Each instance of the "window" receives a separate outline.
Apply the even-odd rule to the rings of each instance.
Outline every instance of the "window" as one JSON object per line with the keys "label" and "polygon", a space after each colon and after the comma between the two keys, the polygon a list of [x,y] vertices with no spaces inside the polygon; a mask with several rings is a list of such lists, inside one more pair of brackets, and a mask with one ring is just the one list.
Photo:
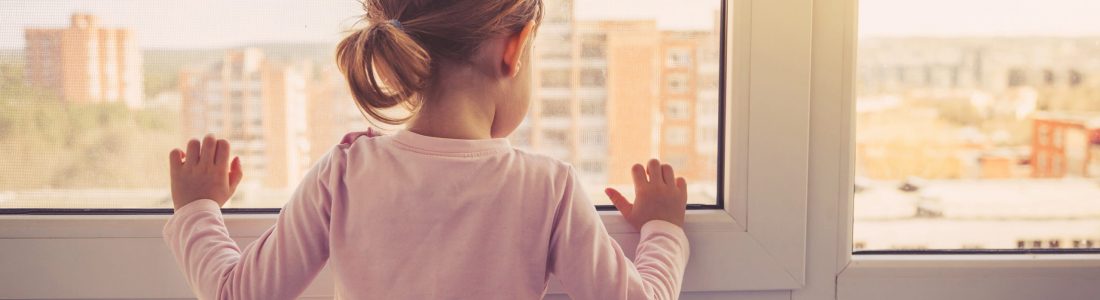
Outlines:
{"label": "window", "polygon": [[581,172],[588,173],[600,173],[604,172],[604,162],[600,161],[583,161],[580,167]]}
{"label": "window", "polygon": [[667,75],[666,79],[665,86],[668,92],[677,94],[687,92],[689,88],[688,76],[680,73],[675,73]]}
{"label": "window", "polygon": [[581,146],[604,146],[606,143],[606,134],[605,130],[587,130],[582,132],[581,141]]}
{"label": "window", "polygon": [[586,69],[581,71],[580,78],[582,87],[604,87],[605,85],[606,75],[604,70],[596,69]]}
{"label": "window", "polygon": [[601,59],[605,57],[606,53],[606,37],[602,35],[596,35],[585,38],[587,39],[581,41],[581,58],[590,58]]}
{"label": "window", "polygon": [[544,99],[542,102],[541,113],[542,117],[552,118],[556,118],[569,117],[570,113],[569,101],[564,99]]}
{"label": "window", "polygon": [[547,144],[562,147],[569,146],[569,134],[564,130],[547,130],[543,132]]}
{"label": "window", "polygon": [[[274,5],[255,0],[203,5],[157,0],[85,4],[74,1],[18,1],[19,19],[0,14],[0,24],[15,30],[0,34],[0,59],[0,148],[10,154],[0,160],[0,209],[51,208],[167,208],[168,177],[162,154],[191,138],[214,132],[235,144],[248,174],[238,199],[257,198],[230,202],[229,208],[280,208],[302,175],[319,156],[345,132],[365,129],[358,111],[346,90],[346,83],[332,59],[333,47],[362,13],[358,3],[294,2],[274,4],[278,11],[302,12],[289,17],[251,8]],[[602,180],[587,183],[599,205],[609,204],[599,192],[603,186],[630,186],[629,165],[658,155],[660,108],[662,90],[653,85],[665,77],[663,49],[673,48],[675,64],[691,63],[690,73],[718,82],[720,61],[694,62],[697,53],[720,57],[719,0],[699,0],[673,15],[662,15],[659,6],[640,7],[634,12],[651,11],[650,18],[615,12],[591,14],[604,9],[590,0],[546,0],[546,14],[532,49],[533,101],[539,109],[515,132],[514,144],[583,166],[586,160],[600,162],[600,168],[586,168]],[[691,174],[692,204],[718,206],[718,171],[713,174]],[[80,48],[69,32],[86,32],[90,27],[99,40],[114,40],[110,43]],[[701,161],[720,161],[717,140],[707,150],[688,153]],[[61,60],[62,49],[80,49],[79,60]],[[112,166],[144,166],[141,173]],[[718,89],[706,92],[708,98],[720,98]],[[719,103],[697,109],[717,112]],[[686,77],[674,83],[686,89]],[[719,114],[709,117],[716,125]],[[672,46],[687,43],[692,47]]]}
{"label": "window", "polygon": [[[654,26],[661,30],[709,30],[711,37],[702,37],[697,57],[700,76],[726,76],[715,91],[698,91],[697,121],[731,125],[713,125],[721,139],[715,144],[731,145],[720,151],[712,146],[705,155],[688,154],[692,162],[706,161],[709,176],[719,176],[718,180],[689,176],[692,207],[714,208],[713,203],[727,205],[722,209],[697,210],[688,215],[687,233],[692,240],[692,263],[687,270],[684,300],[698,297],[739,298],[744,295],[734,291],[755,291],[748,297],[784,298],[825,298],[820,283],[835,281],[813,276],[806,267],[817,254],[808,252],[807,230],[812,233],[839,224],[808,223],[807,212],[817,215],[821,211],[806,205],[808,192],[814,191],[814,202],[831,199],[826,193],[817,193],[825,186],[841,186],[837,184],[808,186],[808,159],[832,150],[809,151],[810,86],[806,75],[810,73],[811,20],[835,18],[835,14],[811,14],[811,4],[832,5],[831,1],[726,1],[696,0],[677,2],[676,9],[645,14],[658,20]],[[641,38],[653,32],[624,27],[640,18],[633,14],[618,22],[601,22],[601,30],[615,33],[607,38],[607,61],[581,60],[582,67],[607,67],[606,89],[573,89],[580,81],[571,82],[569,88],[544,89],[535,81],[534,104],[545,98],[577,100],[602,99],[607,120],[594,123],[591,116],[564,123],[529,117],[519,131],[529,133],[529,139],[517,138],[517,146],[565,158],[581,171],[586,160],[606,162],[603,174],[579,174],[595,202],[603,199],[598,183],[612,185],[623,161],[634,163],[636,153],[622,150],[628,146],[648,154],[663,153],[655,142],[663,139],[659,130],[662,109],[663,77],[652,75],[662,62],[658,48]],[[186,285],[178,280],[178,272],[157,255],[159,231],[165,216],[122,216],[73,220],[63,217],[14,216],[25,221],[0,218],[0,237],[31,236],[57,228],[81,226],[80,232],[63,232],[44,242],[42,238],[12,239],[19,249],[42,249],[35,245],[54,245],[33,255],[36,259],[61,261],[84,254],[93,255],[77,268],[66,268],[67,272],[46,274],[52,268],[26,267],[27,272],[3,285],[13,298],[63,298],[84,297],[107,298],[190,298]],[[548,23],[541,28],[532,65],[535,79],[543,69],[562,69],[563,57],[573,60],[577,46],[574,36],[546,34],[554,30],[578,29],[575,36],[584,36],[594,28]],[[207,5],[194,9],[211,16],[227,9],[242,20],[255,14],[265,21],[270,11],[321,12],[332,10],[338,16],[355,11],[355,1],[335,10],[329,2],[276,2],[257,12],[251,2],[244,8],[220,8]],[[591,124],[607,124],[607,150],[578,152],[546,143],[545,131],[563,129],[575,134],[596,126]],[[246,239],[259,235],[274,219],[274,215],[225,215],[232,235]],[[621,13],[592,2],[577,0],[575,8],[578,18],[548,17],[543,20],[573,20],[579,25]],[[600,212],[606,226],[629,254],[633,228],[614,212]],[[540,61],[548,51],[543,37],[562,36],[573,52],[550,61]],[[322,274],[304,298],[331,298],[332,281]],[[141,286],[126,286],[115,289],[99,289],[93,287],[110,286],[140,272],[144,281],[168,288],[149,289]],[[77,283],[86,293],[76,295],[69,289],[51,289],[39,283],[44,277],[59,283]],[[261,189],[272,203],[252,202],[249,207],[277,207],[285,197],[272,190]],[[57,14],[59,1],[26,1],[20,11],[36,11],[42,4]],[[331,48],[319,53],[314,76],[323,79]],[[263,30],[277,26],[227,26],[219,22],[209,22],[230,33],[242,27]],[[123,253],[137,250],[154,255],[121,258],[97,253]],[[150,0],[125,10],[129,14],[162,4]],[[139,197],[134,203],[146,203],[152,198],[166,199],[163,191],[150,191],[148,196]],[[662,7],[631,1],[631,13]],[[96,245],[96,253],[74,253],[66,247]],[[280,60],[300,54],[301,46],[269,57]],[[321,23],[287,27],[322,29],[337,27]],[[92,203],[99,207],[116,207],[121,202],[117,199]],[[164,10],[186,16],[197,15],[175,6]],[[211,61],[224,60],[224,49],[209,50],[216,58]],[[818,290],[792,296],[791,291],[808,287]],[[664,27],[684,19],[695,25]],[[156,105],[174,117],[172,105]],[[279,21],[296,24],[297,14]],[[277,41],[293,39],[296,35],[281,34]],[[570,144],[577,144],[578,136],[566,135]],[[718,27],[725,33],[722,38],[713,37]],[[628,115],[639,120],[625,123],[623,115]],[[830,44],[836,40],[815,39],[814,49],[819,41]],[[636,135],[622,134],[624,124]],[[307,35],[320,40],[327,35],[319,33]],[[9,256],[23,257],[26,251],[19,250]],[[814,145],[828,144],[833,140],[824,138]],[[625,58],[624,51],[644,58]],[[712,13],[721,3],[724,14]],[[315,99],[347,99],[345,95]],[[749,105],[753,108],[751,121],[747,116]],[[125,227],[124,232],[102,230]],[[132,271],[126,268],[139,265],[143,268]],[[714,114],[701,113],[706,106]],[[827,172],[832,179],[840,172]],[[725,192],[715,186],[730,186]],[[103,14],[96,7],[90,13]],[[262,142],[252,146],[263,150]],[[345,90],[338,85],[330,91]],[[721,44],[725,52],[713,48]],[[156,58],[146,55],[146,63]],[[307,110],[315,108],[310,100]],[[569,52],[554,50],[555,55]],[[109,242],[98,237],[110,236]],[[319,130],[311,124],[309,131]],[[589,157],[592,152],[603,156]],[[354,107],[342,111],[354,112]]]}
{"label": "window", "polygon": [[541,86],[545,88],[564,88],[569,87],[571,78],[571,76],[568,70],[548,70],[542,72],[541,82]]}
{"label": "window", "polygon": [[[1100,23],[1088,12],[1096,6],[1086,1],[1018,1],[1011,3],[989,1],[917,3],[899,0],[860,1],[861,14],[856,73],[856,177],[854,240],[865,242],[865,250],[904,249],[1058,249],[1094,247],[1086,240],[1100,238],[1100,206],[1096,202],[1100,189],[1095,183],[1099,175],[1086,170],[1100,158],[1089,154],[1095,147],[1089,137],[1099,134],[1100,110],[1096,98],[1100,85],[1081,79],[1100,75],[1100,69],[1076,67],[1100,64],[1095,36],[1100,30]],[[935,20],[922,20],[911,16],[936,14]]]}
{"label": "window", "polygon": [[671,100],[666,105],[666,109],[665,116],[670,119],[675,120],[682,120],[690,118],[691,109],[690,108],[690,103],[684,100]]}
{"label": "window", "polygon": [[605,116],[606,112],[605,108],[606,104],[603,99],[581,99],[581,112],[582,116],[601,117]]}
{"label": "window", "polygon": [[668,50],[666,65],[669,67],[689,67],[692,63],[692,50],[689,48],[672,48]]}

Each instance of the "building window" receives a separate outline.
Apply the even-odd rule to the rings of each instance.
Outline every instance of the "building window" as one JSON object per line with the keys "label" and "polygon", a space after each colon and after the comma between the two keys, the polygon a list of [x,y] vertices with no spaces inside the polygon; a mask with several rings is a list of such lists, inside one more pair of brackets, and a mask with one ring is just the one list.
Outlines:
{"label": "building window", "polygon": [[605,116],[605,110],[606,102],[602,99],[581,99],[581,114],[584,116]]}
{"label": "building window", "polygon": [[581,41],[581,58],[594,58],[596,59],[603,58],[606,56],[606,37],[601,35],[601,36],[587,38]]}
{"label": "building window", "polygon": [[665,115],[668,119],[675,120],[682,120],[689,119],[691,111],[690,104],[688,101],[682,100],[672,100],[667,103],[666,102]]}
{"label": "building window", "polygon": [[606,145],[606,137],[607,133],[603,130],[586,130],[581,132],[581,145],[586,146],[597,146],[597,147]]}
{"label": "building window", "polygon": [[563,130],[545,130],[543,133],[546,142],[551,145],[560,146],[565,146],[569,145],[568,139],[569,140],[567,131]]}
{"label": "building window", "polygon": [[668,50],[666,62],[666,66],[671,67],[688,67],[692,66],[693,62],[692,56],[693,56],[691,48],[672,48]]}
{"label": "building window", "polygon": [[536,47],[534,51],[543,59],[559,59],[570,59],[572,56],[572,48],[569,44],[553,43],[559,41],[568,41],[573,39],[573,34],[569,32],[548,32],[545,30],[539,33],[536,42],[541,47]]}
{"label": "building window", "polygon": [[683,93],[688,92],[689,88],[688,76],[683,74],[677,73],[667,75],[666,79],[665,86],[668,92],[673,93]]}
{"label": "building window", "polygon": [[604,169],[605,163],[602,161],[586,160],[581,162],[580,166],[581,172],[588,173],[602,173],[606,170]]}
{"label": "building window", "polygon": [[546,99],[542,101],[541,114],[543,117],[560,118],[566,118],[570,117],[570,104],[568,100],[564,99]]}
{"label": "building window", "polygon": [[585,69],[581,71],[580,78],[581,86],[586,87],[604,87],[606,80],[606,72],[601,69]]}
{"label": "building window", "polygon": [[570,72],[567,70],[547,70],[542,72],[541,83],[541,87],[554,88],[569,87],[571,78]]}

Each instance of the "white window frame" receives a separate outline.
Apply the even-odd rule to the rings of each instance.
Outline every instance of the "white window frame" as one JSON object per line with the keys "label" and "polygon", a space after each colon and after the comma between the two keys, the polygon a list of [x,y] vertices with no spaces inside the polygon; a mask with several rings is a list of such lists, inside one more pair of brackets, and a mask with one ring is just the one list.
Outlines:
{"label": "white window frame", "polygon": [[811,272],[809,282],[817,282],[792,295],[797,299],[849,299],[860,300],[883,299],[964,299],[1013,300],[1036,299],[1097,299],[1100,292],[1100,255],[1088,254],[990,255],[852,255],[854,150],[855,125],[853,119],[855,104],[854,90],[858,18],[858,0],[819,0],[813,2],[813,93],[811,115],[810,230],[809,257]]}
{"label": "white window frame", "polygon": [[[919,255],[853,256],[852,252],[854,95],[857,0],[730,0],[727,52],[726,197],[726,210],[691,211],[685,228],[692,242],[692,254],[681,299],[902,299],[968,299],[1011,300],[1036,299],[1096,299],[1100,292],[1100,256],[1088,254],[1066,255]],[[192,297],[159,235],[167,216],[0,216],[0,298],[183,298]],[[251,241],[274,221],[272,215],[227,215],[229,230],[243,244]],[[609,230],[629,252],[638,241],[633,229],[613,212],[600,212]],[[305,293],[304,298],[332,297],[331,276],[325,271]]]}
{"label": "white window frame", "polygon": [[[814,1],[808,0],[727,0],[726,76],[725,173],[725,210],[690,210],[685,228],[693,247],[683,287],[685,298],[791,299],[806,294],[807,287],[834,293],[832,281],[808,281],[808,275],[825,271],[832,276],[836,268],[816,268],[814,273],[806,272],[810,263],[819,262],[817,254],[807,257],[808,242],[819,238],[816,227],[806,225],[820,210],[810,211],[811,171],[811,53]],[[184,298],[192,296],[159,234],[168,215],[66,216],[0,215],[0,263],[6,272],[0,272],[0,298]],[[250,242],[273,223],[276,215],[225,215],[230,234],[242,244]],[[638,234],[616,211],[600,213],[610,233],[632,254]],[[331,277],[326,270],[302,296],[308,298],[333,296]]]}

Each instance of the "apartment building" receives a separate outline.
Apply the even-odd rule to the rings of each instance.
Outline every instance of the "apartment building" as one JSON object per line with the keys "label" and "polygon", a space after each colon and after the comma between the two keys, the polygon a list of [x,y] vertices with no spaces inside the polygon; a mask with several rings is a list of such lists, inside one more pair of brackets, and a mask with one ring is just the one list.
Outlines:
{"label": "apartment building", "polygon": [[109,28],[100,26],[97,16],[77,13],[71,16],[69,28],[26,28],[24,34],[26,43],[24,53],[25,57],[26,79],[30,84],[52,92],[68,103],[88,103],[121,102],[130,107],[142,106],[143,94],[142,54],[130,30],[126,28]]}
{"label": "apartment building", "polygon": [[1030,166],[1032,171],[1031,176],[1037,178],[1094,177],[1100,175],[1100,114],[1093,112],[1044,112],[1036,115],[1032,120],[1032,126],[1033,132],[1031,142]]}
{"label": "apartment building", "polygon": [[693,180],[712,180],[716,178],[718,165],[717,158],[718,149],[719,71],[717,28],[712,31],[662,31],[660,35],[659,74],[660,117],[659,157],[677,168],[677,174]]}
{"label": "apartment building", "polygon": [[534,56],[533,100],[529,116],[512,137],[514,143],[572,163],[585,182],[616,185],[631,183],[630,168],[633,164],[657,157],[673,165],[685,176],[694,180],[712,180],[717,176],[719,77],[719,47],[717,27],[710,31],[661,31],[655,20],[575,21],[572,16],[571,1],[551,1],[546,4],[549,10],[560,10],[544,21],[537,38]]}
{"label": "apartment building", "polygon": [[330,151],[341,139],[347,132],[366,130],[369,126],[380,127],[381,123],[369,124],[366,118],[357,106],[346,81],[342,74],[333,68],[326,70],[321,70],[319,76],[310,81],[308,88],[309,96],[306,104],[307,108],[308,137],[309,143],[310,160],[315,161]]}
{"label": "apartment building", "polygon": [[308,96],[307,83],[311,75],[309,65],[286,65],[268,60],[258,48],[228,51],[221,61],[202,67],[183,71],[180,76],[181,108],[181,129],[186,139],[212,133],[230,140],[245,170],[249,175],[245,179],[269,188],[286,188],[296,185],[310,164],[306,124],[307,116],[306,103]]}

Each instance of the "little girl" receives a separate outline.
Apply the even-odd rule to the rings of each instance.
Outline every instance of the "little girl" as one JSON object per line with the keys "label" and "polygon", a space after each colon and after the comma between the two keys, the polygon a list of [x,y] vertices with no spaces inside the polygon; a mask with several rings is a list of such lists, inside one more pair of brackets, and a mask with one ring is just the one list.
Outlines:
{"label": "little girl", "polygon": [[[243,250],[229,237],[219,208],[232,196],[243,175],[238,158],[231,156],[229,143],[211,136],[188,142],[186,153],[176,148],[170,155],[172,190],[175,212],[162,233],[193,291],[202,299],[292,299],[298,297],[327,262],[334,277],[336,297],[346,299],[539,299],[545,294],[550,274],[559,280],[564,291],[575,299],[677,299],[689,250],[683,229],[687,182],[675,176],[672,168],[655,160],[632,168],[637,198],[632,203],[612,188],[605,191],[625,219],[641,231],[633,263],[608,233],[579,183],[574,168],[562,162],[513,148],[506,138],[526,116],[530,92],[529,46],[543,11],[541,0],[364,0],[368,27],[347,36],[337,47],[337,60],[361,109],[375,119],[408,127],[391,135],[351,134],[315,164],[281,212],[275,225]],[[398,105],[414,112],[408,118],[395,118],[384,113]]]}

